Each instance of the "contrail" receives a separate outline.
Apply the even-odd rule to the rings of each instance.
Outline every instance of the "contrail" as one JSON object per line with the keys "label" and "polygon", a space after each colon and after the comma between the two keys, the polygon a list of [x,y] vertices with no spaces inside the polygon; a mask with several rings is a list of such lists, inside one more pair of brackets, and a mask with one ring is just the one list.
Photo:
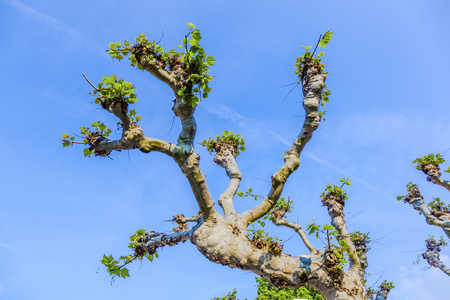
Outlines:
{"label": "contrail", "polygon": [[[240,114],[233,110],[229,107],[223,104],[219,104],[218,109],[210,107],[208,107],[208,111],[212,113],[217,114],[220,118],[234,121],[238,121],[250,122],[254,125],[258,126],[266,132],[270,134],[286,146],[291,147],[293,143],[290,143],[278,134],[267,128],[260,122],[255,120],[250,119]],[[355,176],[341,168],[331,163],[308,152],[301,153],[310,158],[316,162],[344,176],[352,179],[352,181],[356,182],[368,188],[389,198],[395,198],[395,196],[389,194],[359,178]]]}
{"label": "contrail", "polygon": [[23,4],[17,0],[0,0],[6,4],[16,9],[22,13],[39,21],[44,23],[47,26],[72,38],[81,38],[83,34],[73,29],[57,19],[51,17]]}
{"label": "contrail", "polygon": [[18,249],[7,245],[2,243],[0,243],[0,246],[7,248],[20,253],[25,254],[27,254],[21,250]]}

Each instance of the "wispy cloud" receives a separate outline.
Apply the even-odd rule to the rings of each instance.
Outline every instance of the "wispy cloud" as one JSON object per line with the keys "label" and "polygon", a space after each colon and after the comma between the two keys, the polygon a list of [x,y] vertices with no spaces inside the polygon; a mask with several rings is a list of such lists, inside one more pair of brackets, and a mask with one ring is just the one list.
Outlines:
{"label": "wispy cloud", "polygon": [[27,254],[21,250],[18,249],[2,243],[0,243],[0,246],[7,248],[16,252],[22,253],[23,254]]}
{"label": "wispy cloud", "polygon": [[25,15],[33,18],[43,23],[47,26],[54,30],[66,35],[71,38],[79,38],[83,35],[81,33],[65,24],[59,20],[42,13],[34,9],[23,4],[19,1],[15,0],[0,0],[6,4],[16,9]]}
{"label": "wispy cloud", "polygon": [[[212,107],[208,107],[208,111],[217,115],[221,118],[226,120],[230,120],[235,122],[238,121],[251,124],[260,128],[262,132],[268,133],[280,142],[289,147],[291,147],[293,143],[290,143],[280,135],[267,128],[259,121],[253,120],[242,115],[238,113],[229,107],[223,104],[219,104],[217,108]],[[367,188],[372,190],[389,198],[395,198],[395,196],[389,194],[361,179],[355,176],[343,169],[331,163],[308,152],[304,152],[303,154],[323,166],[334,171],[339,174],[346,177],[351,178],[351,180],[364,186]]]}
{"label": "wispy cloud", "polygon": [[[395,287],[392,291],[389,296],[395,299],[403,300],[404,299],[447,299],[450,292],[450,287],[447,283],[448,280],[446,275],[438,269],[434,268],[429,268],[425,266],[426,262],[425,261],[424,265],[412,267],[400,266],[397,278],[393,278]],[[450,261],[448,256],[444,255],[441,255],[441,259],[448,265]]]}

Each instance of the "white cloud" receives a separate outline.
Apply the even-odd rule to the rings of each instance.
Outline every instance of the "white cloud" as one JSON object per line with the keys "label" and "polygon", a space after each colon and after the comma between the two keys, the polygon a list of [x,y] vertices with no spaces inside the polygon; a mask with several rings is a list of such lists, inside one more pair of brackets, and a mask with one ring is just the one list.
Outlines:
{"label": "white cloud", "polygon": [[18,10],[22,13],[39,21],[43,23],[54,30],[64,34],[72,38],[81,38],[81,33],[73,29],[57,19],[53,18],[23,4],[19,1],[15,0],[1,0],[6,4]]}
{"label": "white cloud", "polygon": [[[422,262],[419,266],[411,267],[400,266],[398,277],[394,279],[394,285],[396,288],[391,291],[389,298],[398,300],[433,299],[448,299],[450,292],[450,285],[448,285],[448,276],[446,275],[438,269],[434,268],[429,269],[426,265],[426,262]],[[449,266],[450,261],[450,257],[446,255],[441,255],[441,260]]]}

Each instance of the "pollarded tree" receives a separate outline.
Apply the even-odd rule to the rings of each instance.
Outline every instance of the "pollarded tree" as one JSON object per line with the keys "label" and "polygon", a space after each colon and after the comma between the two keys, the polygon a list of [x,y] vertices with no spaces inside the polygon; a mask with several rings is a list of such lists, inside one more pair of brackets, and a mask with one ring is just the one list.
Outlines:
{"label": "pollarded tree", "polygon": [[[296,289],[302,286],[310,286],[317,290],[327,299],[368,299],[364,276],[367,265],[366,257],[368,237],[358,232],[353,234],[348,233],[344,215],[344,208],[347,196],[342,187],[351,183],[343,178],[341,186],[328,185],[321,198],[331,218],[331,225],[311,225],[308,229],[310,233],[327,234],[327,243],[323,249],[316,249],[309,241],[301,226],[286,219],[285,214],[290,211],[292,202],[281,197],[284,186],[290,175],[299,167],[300,155],[324,116],[319,107],[328,101],[329,91],[324,84],[327,76],[322,62],[323,52],[315,53],[318,47],[326,47],[333,33],[327,31],[320,39],[313,52],[308,51],[313,47],[304,47],[305,53],[297,59],[295,66],[298,82],[302,86],[305,117],[302,127],[291,148],[284,156],[284,164],[271,178],[271,188],[258,205],[244,212],[236,212],[233,202],[235,195],[244,196],[238,189],[242,176],[236,161],[240,152],[245,150],[244,141],[239,134],[225,132],[214,139],[204,140],[203,144],[214,157],[214,162],[224,169],[230,180],[228,186],[217,201],[223,213],[218,211],[199,165],[199,154],[195,153],[194,142],[197,127],[194,115],[196,106],[201,98],[206,99],[211,89],[208,83],[213,79],[208,70],[215,60],[206,54],[200,45],[201,35],[193,24],[188,23],[189,33],[183,38],[180,52],[173,50],[165,51],[155,42],[150,42],[143,34],[136,38],[136,42],[110,43],[109,55],[121,61],[127,55],[132,65],[153,75],[171,88],[175,96],[173,112],[181,120],[182,130],[176,144],[146,136],[138,123],[141,117],[128,107],[137,101],[133,85],[115,76],[105,77],[96,87],[87,79],[94,88],[95,102],[118,118],[122,133],[120,140],[111,140],[107,137],[111,131],[103,122],[94,122],[91,127],[82,127],[83,142],[78,142],[67,134],[63,134],[63,147],[79,143],[89,145],[83,150],[86,156],[107,156],[113,151],[137,149],[145,153],[160,152],[171,157],[187,178],[200,210],[197,216],[189,217],[179,214],[172,218],[179,225],[171,235],[139,229],[131,238],[130,247],[134,253],[116,258],[104,255],[102,262],[112,276],[128,277],[127,264],[145,257],[152,261],[160,248],[189,240],[210,261],[231,267],[250,271],[264,278],[274,287]],[[249,225],[256,223],[263,225],[264,218],[272,221],[275,225],[290,228],[299,235],[309,252],[303,255],[292,256],[284,252],[278,239],[268,236],[262,228],[248,232]],[[393,284],[385,283],[378,294],[377,299],[385,299]],[[245,195],[252,195],[250,190]]]}
{"label": "pollarded tree", "polygon": [[[424,216],[427,223],[442,228],[449,239],[450,237],[450,206],[441,201],[439,198],[435,198],[427,204],[424,200],[417,184],[410,182],[407,185],[408,196],[398,196],[397,200],[402,200],[406,203],[412,204],[415,209]],[[437,185],[441,186],[450,191],[450,182],[441,178],[440,165],[445,162],[441,154],[436,154],[431,153],[421,158],[416,158],[412,163],[416,163],[416,169],[427,175],[427,181],[431,182]],[[448,244],[443,236],[437,241],[432,235],[425,241],[426,247],[426,251],[421,256],[428,261],[429,266],[438,268],[446,274],[450,276],[450,269],[440,259],[440,255],[441,247]],[[450,167],[443,172],[450,173]]]}

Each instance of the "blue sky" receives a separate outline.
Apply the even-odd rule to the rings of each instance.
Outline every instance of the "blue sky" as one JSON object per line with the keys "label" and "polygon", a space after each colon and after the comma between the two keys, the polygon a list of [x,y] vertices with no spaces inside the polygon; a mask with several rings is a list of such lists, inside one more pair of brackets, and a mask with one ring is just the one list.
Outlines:
{"label": "blue sky", "polygon": [[[330,30],[335,33],[324,58],[329,74],[327,84],[332,93],[326,117],[302,155],[300,168],[290,179],[283,194],[294,200],[295,211],[288,217],[305,227],[309,220],[324,224],[329,218],[319,198],[326,184],[335,183],[343,176],[352,179],[346,213],[350,230],[368,231],[374,240],[369,258],[370,283],[375,283],[381,274],[396,286],[389,299],[444,299],[450,292],[447,277],[438,270],[429,270],[426,264],[413,265],[429,233],[440,237],[441,231],[428,225],[412,208],[395,200],[395,196],[404,194],[406,183],[412,180],[419,184],[426,199],[449,197],[442,189],[427,182],[411,163],[414,158],[432,152],[445,152],[450,146],[448,86],[450,62],[448,3],[444,1],[176,1],[165,4],[161,1],[30,1],[0,0],[0,33],[2,46],[0,87],[2,103],[0,118],[6,124],[1,132],[0,172],[0,299],[119,299],[145,296],[150,299],[211,299],[237,287],[239,299],[255,299],[256,291],[254,274],[210,263],[190,243],[164,249],[153,263],[136,264],[130,268],[131,278],[110,284],[109,276],[99,262],[103,254],[125,255],[130,235],[140,228],[162,232],[171,231],[172,224],[163,221],[179,213],[193,216],[198,210],[187,181],[172,160],[158,153],[144,154],[137,151],[113,153],[111,158],[83,158],[82,147],[61,148],[61,133],[77,133],[79,127],[101,120],[113,128],[117,122],[111,115],[97,108],[88,92],[92,89],[81,76],[83,72],[94,82],[100,81],[102,75],[116,74],[135,85],[139,101],[134,108],[143,118],[140,123],[146,135],[174,142],[181,128],[176,119],[172,131],[171,90],[150,75],[130,67],[127,61],[113,62],[105,52],[109,42],[131,40],[142,32],[156,41],[164,35],[161,46],[175,49],[187,31],[186,22],[192,22],[202,31],[204,49],[216,59],[210,97],[198,106],[196,116],[198,123],[197,142],[227,130],[243,133],[247,149],[237,160],[243,173],[242,190],[252,187],[256,193],[267,194],[270,177],[282,163],[282,155],[298,133],[302,119],[301,92],[298,88],[282,103],[290,88],[277,88],[296,81],[293,65],[303,45],[314,45],[320,33]],[[228,183],[225,172],[212,162],[212,157],[199,146],[202,168],[213,196],[217,199]],[[292,231],[268,229],[286,241],[285,249],[293,255],[306,253],[306,249]],[[255,204],[253,200],[237,199],[237,209],[241,211]],[[450,249],[443,249],[442,259],[450,264]],[[450,150],[444,157],[450,161]]]}

